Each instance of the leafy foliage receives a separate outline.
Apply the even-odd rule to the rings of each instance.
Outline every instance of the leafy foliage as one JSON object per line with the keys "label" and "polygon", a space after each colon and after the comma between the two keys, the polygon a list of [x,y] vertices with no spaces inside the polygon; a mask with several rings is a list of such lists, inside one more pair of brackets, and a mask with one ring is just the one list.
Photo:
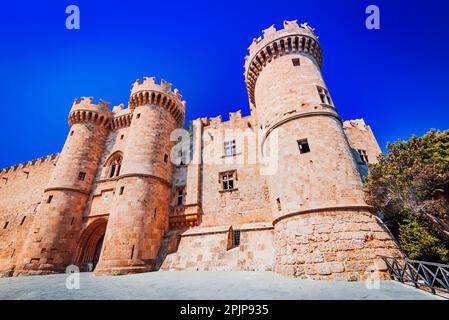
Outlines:
{"label": "leafy foliage", "polygon": [[399,226],[399,243],[402,249],[407,252],[408,256],[412,259],[447,262],[448,250],[445,244],[441,239],[434,235],[435,233],[426,221],[421,221],[417,218],[405,218],[403,222]]}
{"label": "leafy foliage", "polygon": [[421,137],[413,136],[407,141],[398,141],[387,145],[388,152],[378,157],[378,163],[369,166],[369,173],[364,187],[367,203],[383,213],[393,232],[399,240],[400,246],[411,257],[409,258],[444,262],[449,261],[449,130],[443,132],[432,130]]}

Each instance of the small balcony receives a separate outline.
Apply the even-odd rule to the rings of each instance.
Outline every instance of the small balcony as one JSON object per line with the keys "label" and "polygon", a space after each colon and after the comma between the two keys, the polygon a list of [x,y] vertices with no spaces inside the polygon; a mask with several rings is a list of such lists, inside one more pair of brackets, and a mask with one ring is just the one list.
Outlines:
{"label": "small balcony", "polygon": [[200,205],[196,204],[191,204],[193,205],[172,206],[170,211],[169,220],[169,225],[170,229],[175,229],[192,227],[199,226],[201,222],[202,209],[201,209]]}

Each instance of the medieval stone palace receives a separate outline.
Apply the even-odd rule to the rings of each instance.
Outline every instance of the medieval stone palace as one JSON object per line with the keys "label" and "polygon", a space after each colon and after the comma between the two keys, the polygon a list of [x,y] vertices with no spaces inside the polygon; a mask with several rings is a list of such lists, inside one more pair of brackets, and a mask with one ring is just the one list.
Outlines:
{"label": "medieval stone palace", "polygon": [[372,131],[362,120],[341,121],[321,74],[322,52],[313,28],[306,24],[298,25],[297,21],[284,21],[284,29],[278,30],[273,26],[263,31],[263,36],[253,40],[244,64],[244,74],[251,114],[243,117],[240,111],[230,113],[228,118],[201,118],[190,122],[188,130],[184,130],[186,105],[177,89],[167,82],[146,77],[133,83],[128,106],[121,105],[110,108],[109,103],[84,97],[74,101],[68,117],[70,128],[62,152],[0,170],[0,274],[4,276],[44,274],[64,271],[70,265],[76,265],[83,271],[93,271],[98,275],[122,274],[160,270],[266,270],[290,276],[316,279],[361,280],[376,272],[382,276],[386,270],[379,255],[396,256],[401,254],[390,233],[364,200],[362,186],[368,163],[375,162],[380,150]]}

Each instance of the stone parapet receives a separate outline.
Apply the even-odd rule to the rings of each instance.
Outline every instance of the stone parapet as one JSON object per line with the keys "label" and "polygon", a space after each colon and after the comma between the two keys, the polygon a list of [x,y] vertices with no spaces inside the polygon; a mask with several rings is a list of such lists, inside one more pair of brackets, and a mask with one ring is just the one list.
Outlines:
{"label": "stone parapet", "polygon": [[111,125],[110,121],[112,117],[112,113],[109,109],[110,103],[104,101],[100,99],[97,105],[93,103],[93,97],[83,97],[80,99],[76,99],[73,103],[71,111],[69,115],[68,121],[70,126],[76,123],[85,122],[91,122],[95,124],[109,128]]}
{"label": "stone parapet", "polygon": [[247,89],[250,100],[253,105],[256,105],[255,94],[255,85],[260,73],[268,63],[282,56],[294,53],[301,53],[309,55],[321,68],[322,62],[322,52],[319,44],[318,39],[315,35],[314,30],[306,23],[298,25],[297,20],[292,21],[284,21],[284,29],[280,30],[276,30],[275,26],[273,25],[263,31],[263,38],[254,39],[249,49],[249,55],[245,57],[244,72]]}
{"label": "stone parapet", "polygon": [[135,109],[137,106],[147,104],[158,105],[167,109],[177,121],[184,118],[186,101],[182,101],[182,97],[177,88],[172,91],[172,84],[162,79],[160,84],[156,84],[156,77],[144,77],[143,82],[139,79],[133,84],[129,103],[130,109]]}

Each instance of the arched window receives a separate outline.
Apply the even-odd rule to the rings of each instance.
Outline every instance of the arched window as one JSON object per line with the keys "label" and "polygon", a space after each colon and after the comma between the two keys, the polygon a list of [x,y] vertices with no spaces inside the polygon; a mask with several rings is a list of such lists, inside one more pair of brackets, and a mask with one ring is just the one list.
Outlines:
{"label": "arched window", "polygon": [[117,152],[110,156],[107,162],[106,163],[106,178],[111,178],[119,176],[122,162],[122,156],[121,152]]}

